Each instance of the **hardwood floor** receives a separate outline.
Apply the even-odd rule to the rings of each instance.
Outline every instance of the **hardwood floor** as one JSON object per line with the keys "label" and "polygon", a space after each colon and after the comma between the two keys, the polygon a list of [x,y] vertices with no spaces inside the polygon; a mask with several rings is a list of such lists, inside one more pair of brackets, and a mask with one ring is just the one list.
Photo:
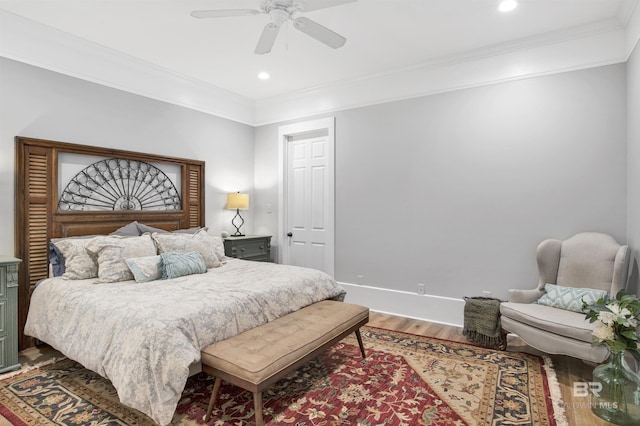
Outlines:
{"label": "hardwood floor", "polygon": [[[572,396],[573,383],[577,381],[590,381],[593,366],[571,357],[550,355],[557,376],[565,408],[565,415],[570,426],[586,426],[611,425],[593,415],[589,407],[589,398],[576,398]],[[459,342],[470,343],[462,333],[462,328],[380,313],[372,312],[370,316],[370,326],[410,333]],[[31,366],[46,362],[52,358],[61,356],[58,352],[47,346],[42,346],[37,348],[30,348],[20,353],[20,362],[25,366]],[[509,336],[508,345],[508,351],[525,352],[541,356],[541,353],[530,347],[521,340],[515,336]],[[0,416],[0,426],[2,423]]]}

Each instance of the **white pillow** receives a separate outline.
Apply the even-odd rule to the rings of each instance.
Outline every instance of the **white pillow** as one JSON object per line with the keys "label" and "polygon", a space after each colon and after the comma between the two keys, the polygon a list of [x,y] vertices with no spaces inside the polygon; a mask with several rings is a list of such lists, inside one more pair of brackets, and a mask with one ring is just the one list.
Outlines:
{"label": "white pillow", "polygon": [[155,244],[149,235],[134,237],[112,236],[104,236],[96,237],[90,240],[86,247],[87,251],[97,257],[98,265],[98,282],[115,282],[133,280],[134,276],[126,262],[126,258],[153,256],[157,254]]}
{"label": "white pillow", "polygon": [[215,268],[221,265],[216,253],[216,247],[209,238],[206,238],[200,233],[204,231],[200,231],[195,234],[169,233],[153,233],[152,236],[157,246],[159,254],[166,253],[184,253],[195,252],[199,253],[204,257],[206,268]]}
{"label": "white pillow", "polygon": [[147,282],[160,279],[162,276],[163,271],[162,266],[162,260],[160,255],[149,256],[132,258],[127,258],[126,262],[133,275],[136,282]]}
{"label": "white pillow", "polygon": [[50,241],[64,257],[64,262],[65,272],[61,275],[65,279],[74,280],[94,278],[98,276],[98,265],[95,259],[91,257],[90,253],[86,250],[86,246],[92,238],[75,237],[54,239]]}

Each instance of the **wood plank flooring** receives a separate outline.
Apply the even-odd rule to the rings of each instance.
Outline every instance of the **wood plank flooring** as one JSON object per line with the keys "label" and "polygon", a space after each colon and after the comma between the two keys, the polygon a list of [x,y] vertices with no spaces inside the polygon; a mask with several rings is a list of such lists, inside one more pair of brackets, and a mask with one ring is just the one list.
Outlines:
{"label": "wood plank flooring", "polygon": [[[573,382],[578,381],[590,381],[594,366],[570,357],[551,355],[551,357],[560,387],[565,408],[565,415],[570,426],[588,426],[611,425],[593,415],[589,407],[589,398],[574,398],[572,394]],[[461,328],[375,312],[371,312],[369,325],[377,327],[431,337],[460,342],[470,343],[462,333]],[[35,348],[30,348],[20,353],[20,362],[25,366],[37,365],[61,354],[45,345]],[[530,347],[521,340],[515,336],[509,336],[508,347],[510,351],[524,352],[541,355],[541,353]],[[0,415],[0,425],[4,424]]]}

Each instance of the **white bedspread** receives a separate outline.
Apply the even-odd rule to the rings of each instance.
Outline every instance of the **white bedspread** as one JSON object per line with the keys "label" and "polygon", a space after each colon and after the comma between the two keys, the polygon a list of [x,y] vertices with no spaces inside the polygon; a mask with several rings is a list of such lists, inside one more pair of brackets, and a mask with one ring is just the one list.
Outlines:
{"label": "white bedspread", "polygon": [[206,346],[282,316],[323,299],[343,297],[345,291],[327,275],[317,270],[267,263],[230,259],[227,264],[203,274],[146,283],[125,282],[106,284],[94,284],[94,280],[68,280],[53,278],[43,281],[33,293],[25,329],[26,334],[42,340],[87,367],[112,381],[122,403],[144,412],[161,425],[169,424],[187,380],[190,364],[200,361],[200,350]]}

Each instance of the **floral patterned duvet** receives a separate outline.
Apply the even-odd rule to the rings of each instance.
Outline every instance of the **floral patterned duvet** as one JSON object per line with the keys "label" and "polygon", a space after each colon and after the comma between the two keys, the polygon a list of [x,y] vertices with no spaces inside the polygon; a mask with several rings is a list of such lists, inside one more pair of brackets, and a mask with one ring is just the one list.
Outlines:
{"label": "floral patterned duvet", "polygon": [[321,300],[332,298],[342,300],[345,292],[331,277],[317,270],[276,264],[229,259],[226,264],[202,274],[145,283],[127,282],[95,284],[95,279],[83,280],[48,279],[39,284],[32,296],[24,333],[39,339],[111,381],[117,390],[121,402],[143,412],[163,426],[170,422],[186,382],[191,364],[200,361],[200,350],[209,344],[225,339]]}

